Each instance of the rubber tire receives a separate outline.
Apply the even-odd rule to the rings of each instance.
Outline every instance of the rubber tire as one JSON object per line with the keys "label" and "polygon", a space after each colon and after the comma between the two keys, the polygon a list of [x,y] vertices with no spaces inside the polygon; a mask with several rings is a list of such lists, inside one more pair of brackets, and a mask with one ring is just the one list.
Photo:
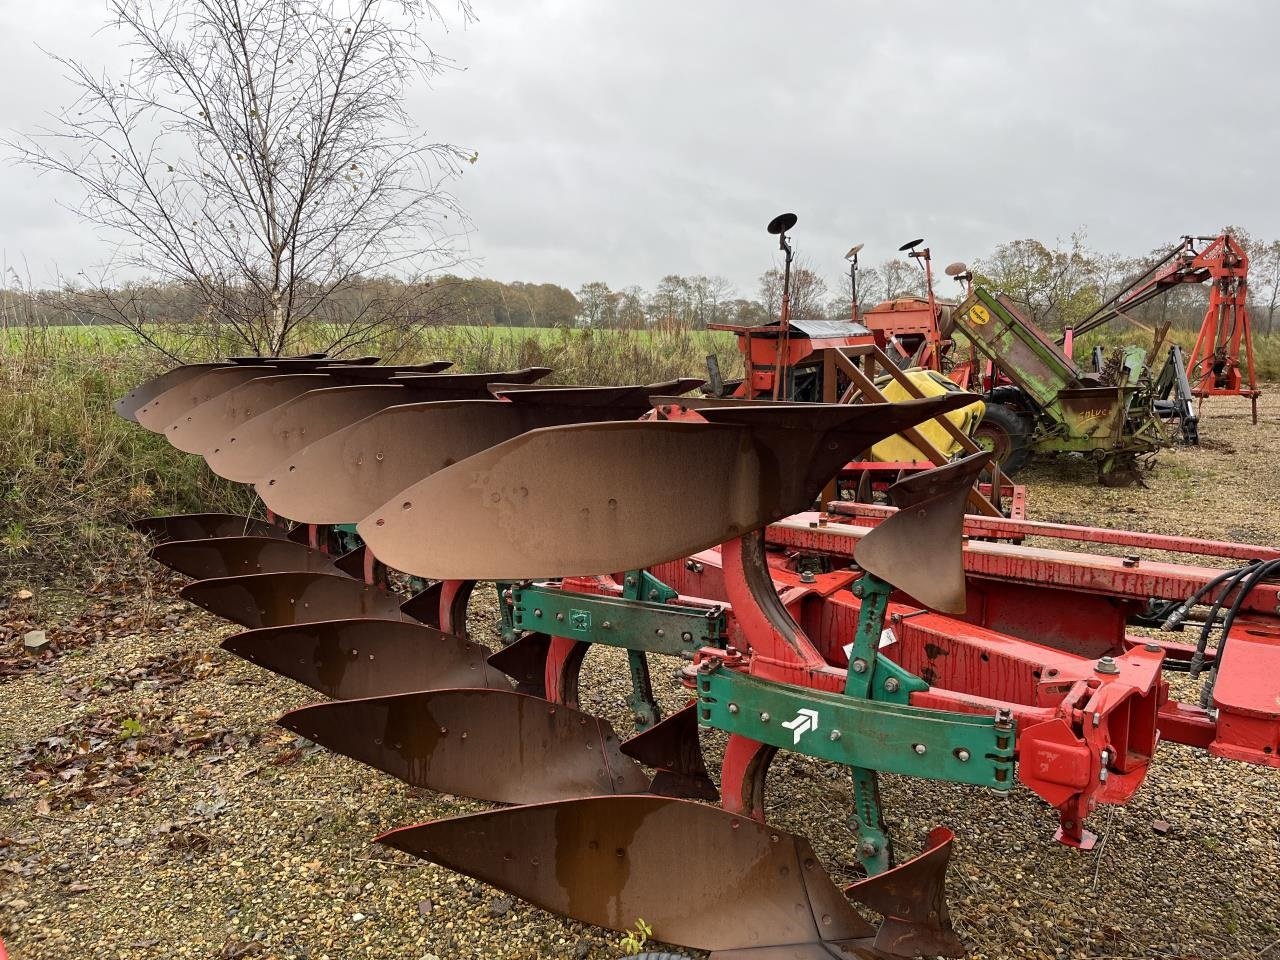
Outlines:
{"label": "rubber tire", "polygon": [[619,960],[691,960],[687,955],[668,952],[651,952],[647,951],[635,955],[620,957]]}
{"label": "rubber tire", "polygon": [[1000,403],[992,402],[987,405],[983,418],[974,432],[973,439],[981,445],[981,437],[984,432],[1002,435],[1002,446],[1007,448],[1004,455],[998,459],[1001,470],[1007,477],[1012,477],[1026,465],[1031,456],[1030,427],[1026,418],[1015,410]]}

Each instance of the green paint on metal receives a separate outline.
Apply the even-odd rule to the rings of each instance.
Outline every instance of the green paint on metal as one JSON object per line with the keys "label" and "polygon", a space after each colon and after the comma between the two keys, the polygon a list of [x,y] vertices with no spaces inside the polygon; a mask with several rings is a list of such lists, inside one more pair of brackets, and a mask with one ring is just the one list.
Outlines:
{"label": "green paint on metal", "polygon": [[665,603],[672,601],[677,598],[678,592],[670,587],[646,570],[627,571],[623,579],[623,596],[628,599]]}
{"label": "green paint on metal", "polygon": [[701,724],[785,749],[855,767],[1005,790],[1012,786],[1013,740],[1007,728],[997,729],[996,718],[868,700],[756,678],[716,665],[698,676],[699,717]]}
{"label": "green paint on metal", "polygon": [[852,648],[850,652],[845,691],[848,697],[871,698],[873,681],[888,600],[893,588],[890,584],[868,573],[854,584],[854,593],[861,601],[859,616]]}
{"label": "green paint on metal", "polygon": [[1018,316],[988,290],[975,285],[954,313],[957,328],[985,358],[993,361],[1001,369],[1040,406],[1048,407],[1056,400],[1058,392],[1078,380],[1079,371],[1060,349],[1038,330]]}
{"label": "green paint on metal", "polygon": [[926,682],[879,653],[881,644],[892,639],[893,626],[885,627],[885,617],[888,600],[893,590],[892,585],[871,574],[865,574],[852,586],[852,592],[862,601],[854,641],[850,650],[845,692],[847,696],[866,698],[884,702],[908,704],[911,693],[930,689]]}
{"label": "green paint on metal", "polygon": [[888,703],[909,704],[911,693],[929,690],[929,684],[925,681],[886,657],[877,657],[871,687],[871,699]]}
{"label": "green paint on metal", "polygon": [[[724,647],[726,643],[726,618],[720,608],[704,609],[651,601],[568,592],[554,586],[536,585],[512,588],[512,627],[518,631],[534,631],[638,651],[674,655],[691,654],[702,646]],[[655,588],[646,584],[646,590]]]}
{"label": "green paint on metal", "polygon": [[508,601],[511,596],[511,592],[518,585],[514,582],[506,581],[499,581],[494,583],[497,594],[500,617],[499,629],[504,645],[509,645],[521,637],[522,632],[515,627],[512,606]]}
{"label": "green paint on metal", "polygon": [[855,767],[852,772],[854,791],[854,812],[852,816],[852,824],[858,836],[858,857],[870,877],[893,867],[891,840],[884,825],[877,773],[873,770]]}
{"label": "green paint on metal", "polygon": [[653,693],[650,673],[646,653],[636,650],[628,650],[627,654],[632,687],[632,691],[628,698],[628,704],[631,710],[636,730],[642,731],[657,723],[661,718],[660,710]]}

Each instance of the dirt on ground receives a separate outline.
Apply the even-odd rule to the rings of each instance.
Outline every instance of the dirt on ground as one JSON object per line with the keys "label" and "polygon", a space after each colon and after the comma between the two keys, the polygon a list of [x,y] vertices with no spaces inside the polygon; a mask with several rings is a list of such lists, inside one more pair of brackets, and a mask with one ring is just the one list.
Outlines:
{"label": "dirt on ground", "polygon": [[[619,957],[619,936],[557,918],[472,880],[371,843],[386,828],[482,809],[484,804],[421,791],[306,743],[273,723],[283,712],[319,699],[316,694],[222,652],[217,643],[235,630],[176,598],[182,581],[141,560],[86,583],[0,581],[0,932],[14,960],[115,958],[221,958],[452,960]],[[1100,809],[1090,822],[1103,841],[1087,854],[1054,842],[1055,812],[1021,787],[1004,796],[958,786],[883,777],[884,800],[902,854],[917,851],[931,825],[946,823],[959,835],[949,879],[952,914],[973,958],[1280,958],[1280,771],[1223,760],[1178,745],[1163,745],[1142,789],[1127,807]],[[1114,491],[1096,486],[1091,465],[1066,460],[1039,462],[1025,472],[1031,517],[1275,545],[1280,539],[1280,498],[1275,489],[1280,441],[1280,388],[1270,386],[1257,428],[1249,424],[1242,401],[1218,400],[1206,406],[1200,447],[1163,451],[1142,487]],[[782,827],[809,837],[837,881],[853,877],[852,789],[846,770],[799,756],[780,755],[771,772],[768,815]],[[582,705],[626,731],[626,668],[620,652],[597,649],[587,658]],[[495,643],[492,592],[475,602],[479,638]],[[653,673],[668,705],[681,697],[663,663]],[[672,896],[701,898],[714,910],[717,890],[683,890],[674,876]],[[1177,677],[1175,695],[1196,700],[1198,684]],[[48,647],[32,653],[26,638],[43,629]],[[720,743],[707,736],[709,761],[715,761]]]}

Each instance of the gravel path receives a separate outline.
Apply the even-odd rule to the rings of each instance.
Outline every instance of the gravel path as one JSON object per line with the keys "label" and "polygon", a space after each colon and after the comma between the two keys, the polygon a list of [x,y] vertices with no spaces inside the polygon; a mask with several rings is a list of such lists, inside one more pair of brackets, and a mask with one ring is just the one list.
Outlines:
{"label": "gravel path", "polygon": [[[395,958],[399,960],[610,958],[620,954],[617,936],[560,920],[467,879],[370,844],[371,837],[392,826],[484,808],[482,804],[418,791],[298,740],[272,723],[282,712],[316,699],[309,692],[221,652],[215,644],[232,629],[172,599],[178,583],[150,568],[118,573],[88,600],[47,585],[0,582],[0,654],[16,664],[25,631],[46,628],[59,653],[34,668],[0,671],[0,933],[15,960],[114,958]],[[971,789],[884,777],[884,797],[902,852],[913,852],[934,823],[950,824],[960,836],[950,878],[952,910],[973,958],[1143,957],[1280,958],[1280,771],[1235,764],[1170,744],[1162,747],[1146,784],[1128,807],[1100,809],[1091,823],[1106,841],[1087,855],[1053,842],[1054,813],[1022,788],[1005,798]],[[1202,425],[1204,447],[1165,452],[1146,489],[1111,491],[1093,485],[1086,467],[1038,465],[1029,472],[1031,516],[1276,544],[1280,537],[1280,506],[1273,487],[1280,440],[1280,390],[1272,386],[1256,430],[1230,400],[1213,404]],[[809,836],[837,880],[850,877],[850,784],[840,768],[784,755],[773,764],[769,814],[781,826]],[[587,658],[583,707],[609,716],[624,731],[624,665],[618,652],[597,649]],[[669,703],[679,699],[663,663],[653,673]],[[1178,681],[1180,695],[1195,697],[1188,681]]]}

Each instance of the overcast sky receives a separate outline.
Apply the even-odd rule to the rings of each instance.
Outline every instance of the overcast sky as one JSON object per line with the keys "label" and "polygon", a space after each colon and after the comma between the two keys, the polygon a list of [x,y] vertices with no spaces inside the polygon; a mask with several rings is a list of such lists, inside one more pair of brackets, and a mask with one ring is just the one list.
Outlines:
{"label": "overcast sky", "polygon": [[[1280,200],[1274,183],[1280,150],[1280,5],[1266,0],[1220,5],[1201,1],[1148,3],[840,2],[474,0],[478,21],[441,36],[439,47],[463,68],[410,94],[410,110],[432,137],[477,149],[480,160],[455,187],[473,222],[474,273],[506,280],[653,285],[665,273],[723,274],[748,294],[777,253],[763,226],[779,211],[798,213],[794,245],[829,281],[839,277],[848,246],[865,241],[865,260],[879,263],[906,240],[926,236],[938,263],[979,257],[1001,241],[1029,236],[1050,240],[1084,227],[1094,247],[1135,254],[1234,222],[1263,237],[1280,237]],[[123,61],[111,35],[93,35],[106,13],[101,0],[0,0],[6,56],[0,64],[1,129],[28,130],[70,97],[69,89],[40,46],[112,67]],[[55,202],[61,185],[20,168],[6,168],[0,198],[0,244],[6,264],[38,283],[101,262],[107,248]]]}

